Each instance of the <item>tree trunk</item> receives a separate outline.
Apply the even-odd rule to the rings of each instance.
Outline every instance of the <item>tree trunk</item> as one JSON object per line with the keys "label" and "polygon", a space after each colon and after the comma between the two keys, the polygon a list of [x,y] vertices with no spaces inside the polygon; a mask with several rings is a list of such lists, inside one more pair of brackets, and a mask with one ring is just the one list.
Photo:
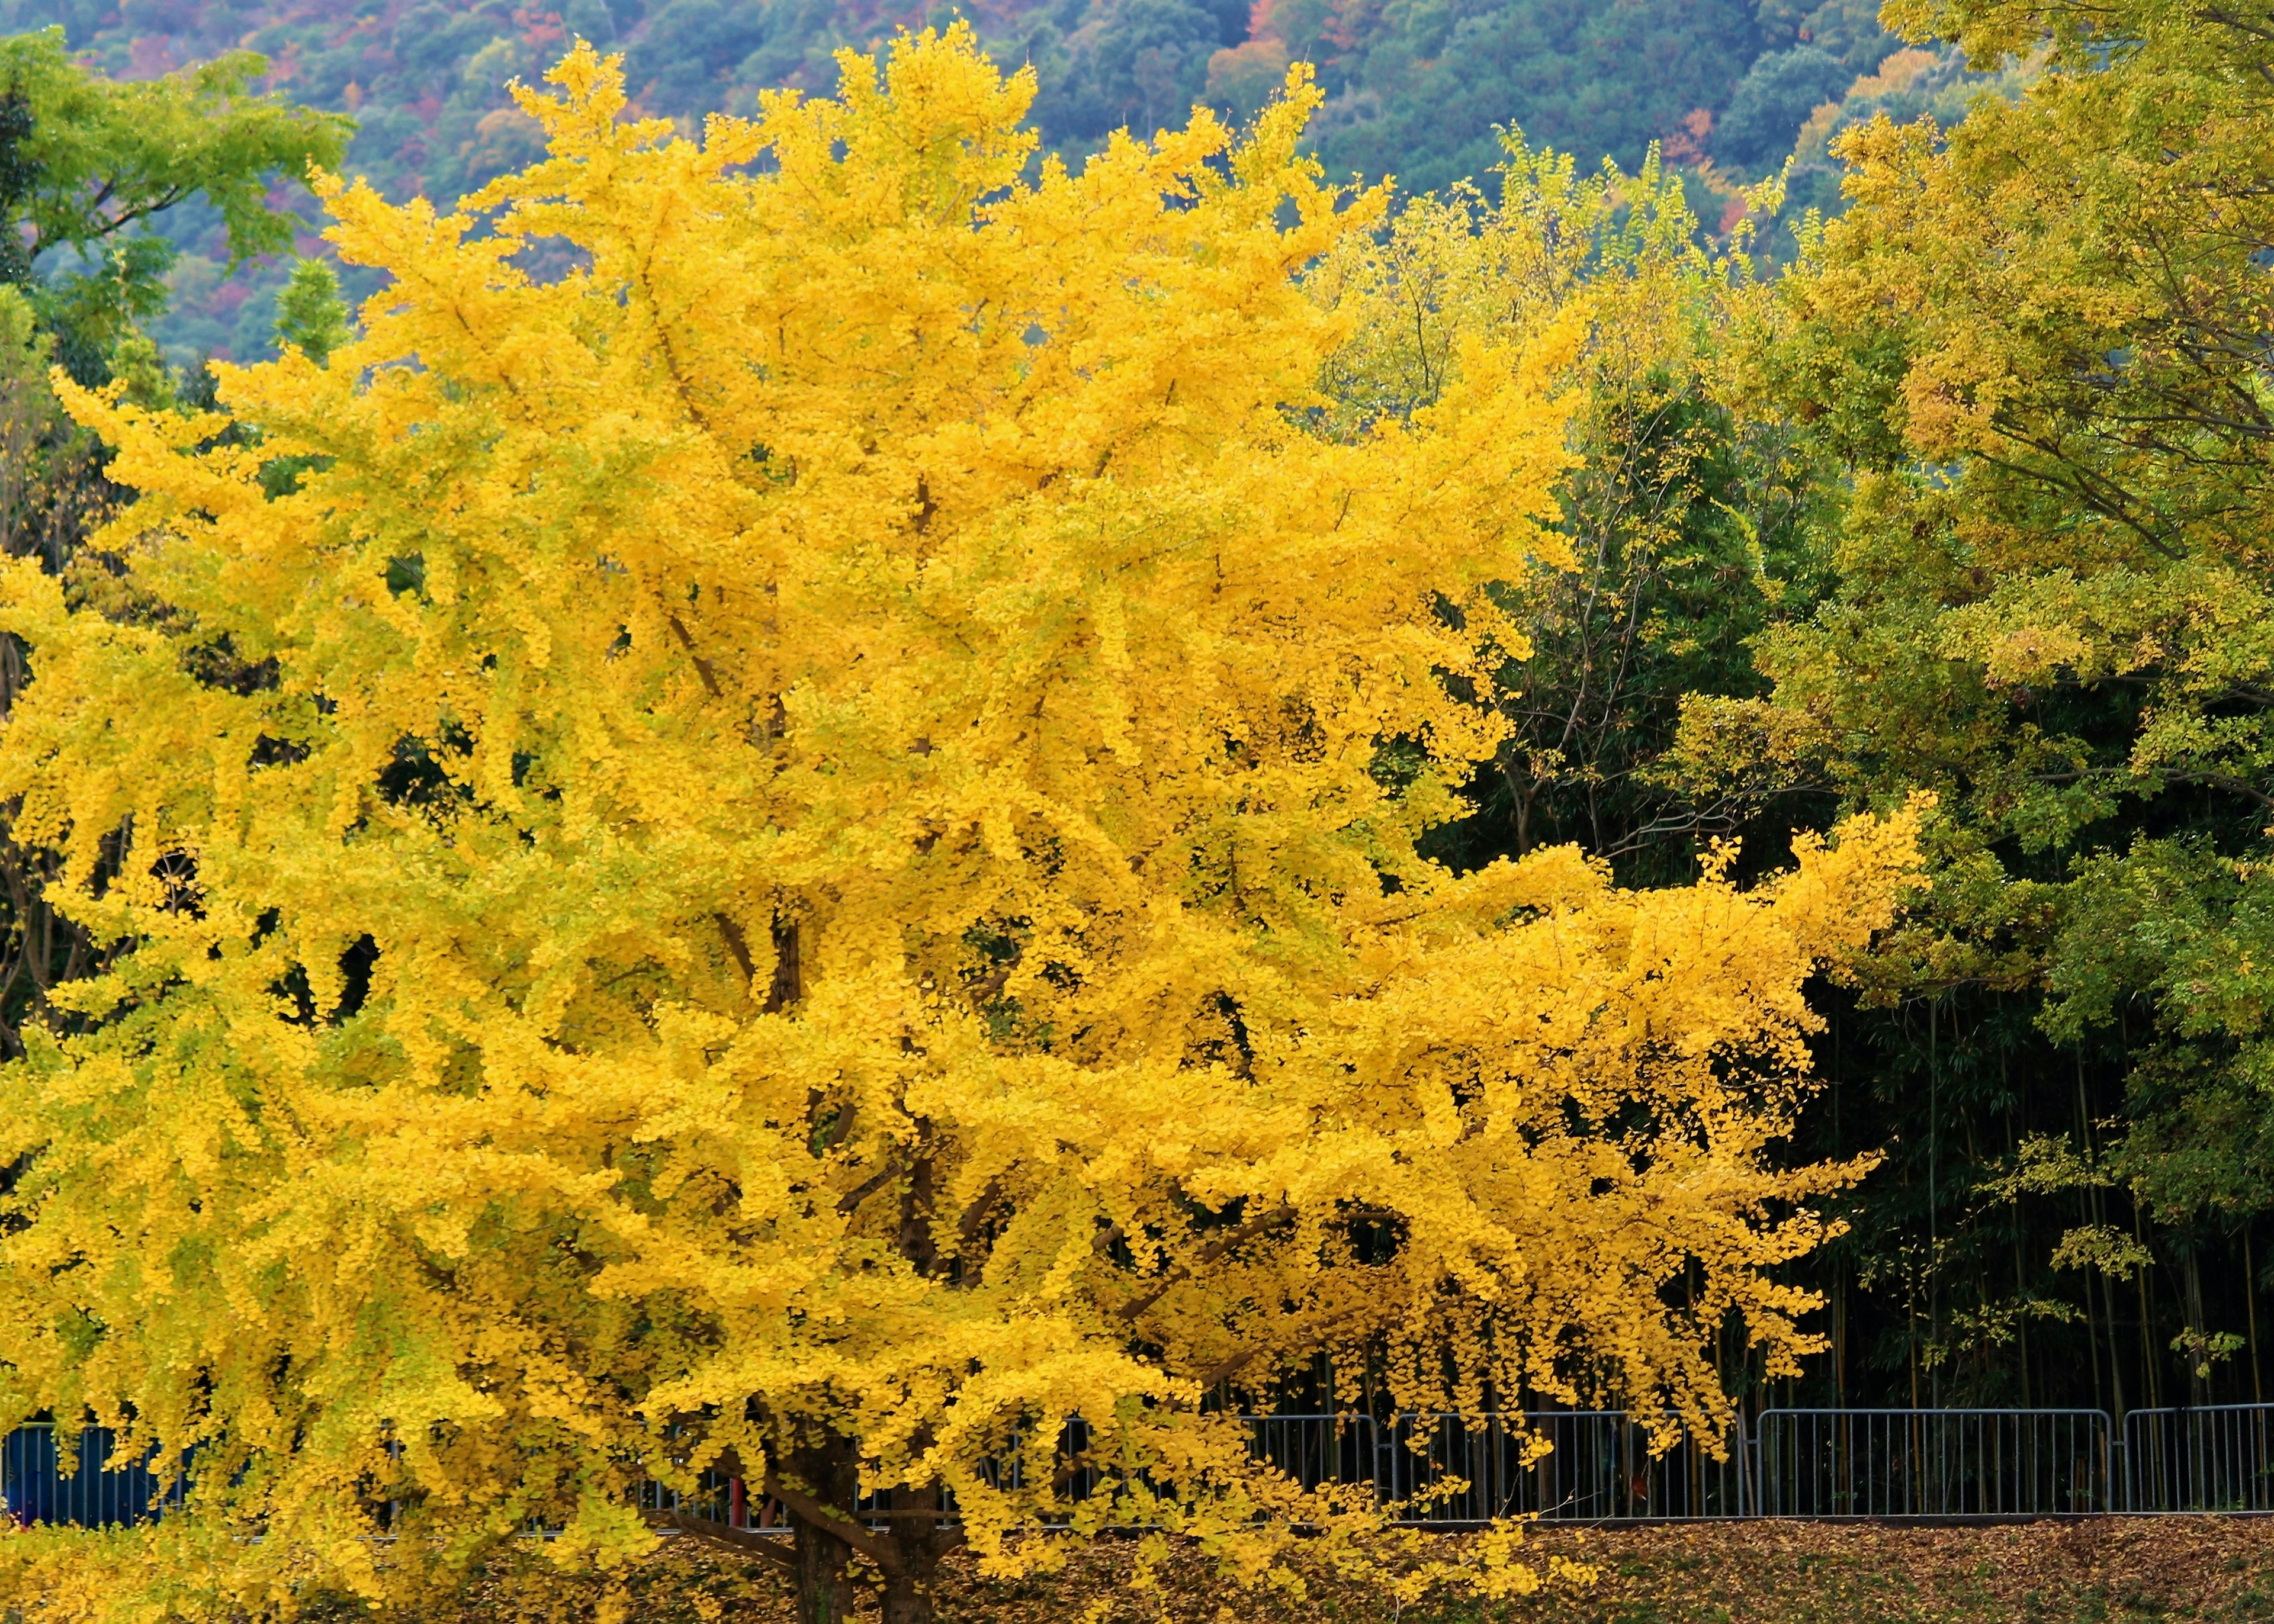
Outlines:
{"label": "tree trunk", "polygon": [[[802,1516],[795,1516],[794,1538],[797,1568],[797,1624],[851,1624],[855,1590],[851,1573],[852,1548],[836,1533]],[[788,1462],[815,1500],[834,1509],[850,1511],[855,1497],[856,1479],[850,1447],[841,1440],[832,1440],[826,1446],[796,1452]]]}
{"label": "tree trunk", "polygon": [[794,1546],[797,1561],[797,1624],[849,1624],[853,1615],[855,1590],[849,1569],[852,1552],[842,1539],[801,1519],[794,1529]]}
{"label": "tree trunk", "polygon": [[905,1571],[885,1578],[882,1598],[884,1624],[932,1624],[934,1613],[930,1583],[921,1580],[913,1572]]}
{"label": "tree trunk", "polygon": [[[940,1551],[941,1531],[930,1519],[903,1516],[893,1519],[892,1541],[898,1559],[897,1571],[885,1575],[882,1600],[883,1624],[934,1624],[933,1589]],[[896,1492],[892,1498],[895,1510],[916,1512],[939,1509],[940,1494],[935,1490]]]}

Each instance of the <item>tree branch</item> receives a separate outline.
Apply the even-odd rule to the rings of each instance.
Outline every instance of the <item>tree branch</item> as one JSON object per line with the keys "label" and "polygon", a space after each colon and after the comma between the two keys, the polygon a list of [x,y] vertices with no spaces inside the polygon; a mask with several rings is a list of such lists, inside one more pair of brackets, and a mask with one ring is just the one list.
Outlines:
{"label": "tree branch", "polygon": [[675,1512],[650,1510],[644,1513],[644,1519],[650,1527],[669,1530],[712,1545],[773,1562],[794,1574],[798,1568],[792,1544],[779,1535],[767,1536],[712,1520]]}
{"label": "tree branch", "polygon": [[835,1206],[839,1215],[849,1217],[874,1193],[899,1174],[901,1169],[897,1162],[890,1162],[867,1180],[845,1194]]}
{"label": "tree branch", "polygon": [[1193,1264],[1171,1270],[1150,1289],[1115,1312],[1126,1321],[1134,1320],[1178,1283],[1238,1246],[1295,1215],[1294,1207],[1284,1206],[1239,1227],[1204,1250]]}
{"label": "tree branch", "polygon": [[1198,1384],[1204,1390],[1236,1374],[1261,1354],[1263,1350],[1260,1348],[1252,1347],[1224,1360],[1198,1378]]}
{"label": "tree branch", "polygon": [[990,1179],[978,1196],[962,1216],[958,1226],[958,1252],[973,1240],[1001,1193],[1001,1180],[999,1176]]}
{"label": "tree branch", "polygon": [[755,966],[740,928],[729,915],[721,911],[714,913],[713,917],[732,955],[742,974],[746,988],[755,978]]}
{"label": "tree branch", "polygon": [[713,698],[722,697],[722,690],[711,664],[697,652],[693,639],[677,615],[667,616],[668,624],[691,660],[707,693]]}
{"label": "tree branch", "polygon": [[770,1471],[762,1478],[763,1490],[803,1520],[837,1538],[888,1575],[899,1575],[906,1568],[894,1547],[841,1512],[787,1485]]}

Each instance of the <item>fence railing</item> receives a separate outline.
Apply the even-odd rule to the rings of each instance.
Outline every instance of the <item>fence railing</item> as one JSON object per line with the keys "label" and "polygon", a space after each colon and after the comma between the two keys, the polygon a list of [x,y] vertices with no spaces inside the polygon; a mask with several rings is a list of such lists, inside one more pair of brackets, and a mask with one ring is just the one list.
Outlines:
{"label": "fence railing", "polygon": [[[1368,1485],[1400,1522],[1444,1528],[1517,1516],[1586,1523],[1752,1517],[1924,1519],[2130,1513],[2274,1512],[2274,1404],[2131,1411],[2119,1432],[2102,1410],[1766,1410],[1720,1440],[1683,1436],[1653,1454],[1649,1426],[1624,1411],[1578,1411],[1473,1416],[1246,1416],[1254,1454],[1309,1488]],[[0,1439],[0,1506],[14,1521],[94,1526],[146,1521],[181,1498],[182,1484],[163,1485],[145,1462],[112,1464],[114,1437],[101,1428],[83,1432],[78,1470],[62,1474],[53,1427],[32,1425]],[[692,1496],[648,1484],[643,1503],[755,1529],[782,1526],[763,1500],[733,1480],[710,1474]],[[1064,1463],[1088,1436],[1078,1420],[1050,1454]],[[1016,1447],[998,1469],[1013,1480],[1028,1468]],[[1080,1473],[1067,1487],[1077,1498],[1094,1486]]]}
{"label": "fence railing", "polygon": [[2142,1512],[2274,1512],[2274,1405],[2256,1404],[2133,1410],[2125,1418],[2123,1450],[2127,1469],[2127,1506]]}
{"label": "fence railing", "polygon": [[178,1503],[184,1486],[178,1480],[166,1485],[149,1469],[148,1459],[111,1465],[117,1438],[108,1428],[83,1428],[79,1440],[77,1470],[64,1475],[54,1427],[34,1423],[0,1437],[0,1507],[19,1524],[53,1523],[93,1527],[140,1522],[154,1517],[165,1503]]}
{"label": "fence railing", "polygon": [[1473,1524],[1526,1515],[1547,1521],[1678,1520],[1745,1516],[1751,1504],[1743,1432],[1734,1429],[1717,1455],[1687,1436],[1654,1455],[1645,1425],[1624,1411],[1531,1412],[1515,1417],[1400,1416],[1377,1428],[1382,1437],[1372,1477],[1382,1499],[1405,1506],[1402,1520],[1433,1524]]}
{"label": "fence railing", "polygon": [[2109,1418],[2100,1410],[1770,1410],[1758,1417],[1759,1479],[1764,1515],[1793,1517],[1927,1517],[2069,1515],[2117,1510]]}

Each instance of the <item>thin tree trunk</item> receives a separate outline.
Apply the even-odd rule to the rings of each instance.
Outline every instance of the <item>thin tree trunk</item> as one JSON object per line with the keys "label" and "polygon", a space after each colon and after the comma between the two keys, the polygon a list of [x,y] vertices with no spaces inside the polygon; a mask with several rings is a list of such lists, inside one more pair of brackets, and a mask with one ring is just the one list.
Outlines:
{"label": "thin tree trunk", "polygon": [[[2187,1328],[2201,1335],[2208,1335],[2208,1316],[2203,1304],[2198,1252],[2191,1244],[2185,1260],[2183,1281],[2187,1301]],[[2198,1406],[2212,1402],[2211,1363],[2207,1355],[2198,1355],[2190,1360],[2190,1401]]]}
{"label": "thin tree trunk", "polygon": [[[2099,1325],[2094,1305],[2094,1271],[2083,1271],[2081,1282],[2086,1325],[2086,1340],[2092,1373],[2094,1406],[2109,1410],[2112,1416],[2120,1419],[2123,1412],[2120,1403],[2111,1409],[2106,1397],[2102,1369]],[[2078,1210],[2081,1222],[2090,1222],[2090,1209],[2088,1199],[2080,1192],[2078,1199]]]}
{"label": "thin tree trunk", "polygon": [[[1930,1041],[1929,1044],[1930,1079],[1927,1130],[1928,1151],[1927,1190],[1930,1241],[1928,1258],[1929,1339],[1939,1338],[1942,1259],[1939,1249],[1939,995],[1929,1000]],[[1930,1402],[1933,1408],[1940,1409],[1940,1361],[1930,1372]]]}
{"label": "thin tree trunk", "polygon": [[[2105,1270],[2094,1269],[2087,1277],[2086,1291],[2090,1297],[2091,1277],[2097,1274],[2100,1282],[2107,1331],[2111,1382],[2114,1402],[2114,1421],[2120,1429],[2127,1409],[2121,1368],[2121,1354],[2113,1281]],[[2097,1166],[2097,1152],[2091,1131],[2091,1119],[2088,1103],[2082,1049],[2076,1054],[2076,1098],[2080,1139],[2087,1159]],[[2094,1184],[2086,1191],[2090,1221],[2105,1227],[2107,1216],[2101,1187]]]}
{"label": "thin tree trunk", "polygon": [[[2161,1369],[2153,1342],[2153,1312],[2151,1294],[2153,1263],[2142,1266],[2136,1272],[2135,1281],[2140,1309],[2140,1343],[2144,1370],[2143,1383],[2150,1408],[2161,1407]],[[2132,1202],[2134,1239],[2144,1249],[2144,1237],[2137,1199]]]}
{"label": "thin tree trunk", "polygon": [[1845,1263],[1843,1259],[1835,1265],[1833,1290],[1834,1355],[1836,1404],[1844,1410],[1848,1403],[1847,1365],[1848,1361],[1848,1304]]}
{"label": "thin tree trunk", "polygon": [[2244,1286],[2254,1402],[2264,1402],[2255,1304],[2257,1285],[2249,1224],[2247,1219],[2243,1229]]}

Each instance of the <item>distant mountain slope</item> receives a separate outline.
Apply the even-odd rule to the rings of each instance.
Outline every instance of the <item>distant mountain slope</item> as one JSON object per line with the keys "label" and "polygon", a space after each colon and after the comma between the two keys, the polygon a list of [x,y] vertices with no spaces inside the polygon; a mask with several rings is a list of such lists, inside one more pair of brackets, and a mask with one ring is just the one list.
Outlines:
{"label": "distant mountain slope", "polygon": [[[1149,132],[1206,99],[1236,117],[1253,113],[1298,56],[1314,62],[1329,99],[1315,138],[1330,173],[1396,174],[1409,191],[1485,173],[1498,158],[1496,126],[1519,125],[1534,142],[1634,165],[1652,140],[1666,141],[1672,161],[1748,173],[1775,167],[1814,111],[1875,69],[1898,43],[1879,32],[1870,0],[990,0],[926,11],[876,0],[0,0],[0,34],[62,25],[72,46],[112,75],[144,76],[239,46],[267,55],[275,83],[298,101],[352,112],[361,124],[348,164],[388,194],[453,199],[538,153],[535,128],[503,93],[509,79],[535,79],[575,35],[625,54],[630,85],[644,110],[680,117],[751,109],[761,86],[834,87],[836,49],[870,46],[900,29],[968,15],[1002,62],[1034,64],[1041,83],[1034,116],[1049,146],[1075,154],[1124,124]],[[185,250],[162,337],[176,354],[251,356],[267,349],[276,267],[227,277],[213,223],[191,216],[170,228]]]}

